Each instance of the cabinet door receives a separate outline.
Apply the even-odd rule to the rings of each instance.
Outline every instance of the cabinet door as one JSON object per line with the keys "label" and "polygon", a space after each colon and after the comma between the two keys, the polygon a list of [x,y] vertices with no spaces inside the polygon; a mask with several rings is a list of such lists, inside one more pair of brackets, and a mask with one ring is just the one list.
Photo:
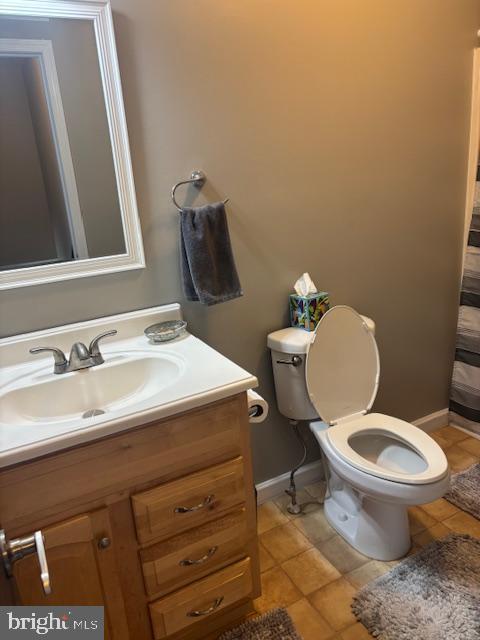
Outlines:
{"label": "cabinet door", "polygon": [[14,583],[17,605],[100,605],[105,607],[105,621],[106,637],[116,640],[123,640],[128,637],[126,621],[121,592],[116,573],[114,549],[107,509],[86,513],[48,527],[42,530],[51,583],[51,595],[45,595],[41,585],[38,559],[36,554],[23,558],[14,564]]}

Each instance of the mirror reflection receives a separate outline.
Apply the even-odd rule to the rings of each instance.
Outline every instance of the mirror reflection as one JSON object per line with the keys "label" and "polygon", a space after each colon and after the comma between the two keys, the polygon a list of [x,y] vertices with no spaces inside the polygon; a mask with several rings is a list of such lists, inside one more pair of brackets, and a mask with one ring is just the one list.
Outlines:
{"label": "mirror reflection", "polygon": [[1,16],[0,24],[0,270],[4,270],[123,254],[126,250],[108,120],[93,24],[87,20],[51,18],[25,18]]}

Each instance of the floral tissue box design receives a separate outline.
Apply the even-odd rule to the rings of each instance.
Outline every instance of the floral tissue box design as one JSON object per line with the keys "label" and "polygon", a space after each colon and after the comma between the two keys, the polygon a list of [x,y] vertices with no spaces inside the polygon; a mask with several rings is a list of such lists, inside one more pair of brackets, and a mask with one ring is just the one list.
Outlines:
{"label": "floral tissue box design", "polygon": [[300,327],[308,331],[313,331],[321,318],[330,307],[328,293],[326,292],[318,292],[304,296],[300,296],[296,294],[290,294],[290,321],[292,327]]}

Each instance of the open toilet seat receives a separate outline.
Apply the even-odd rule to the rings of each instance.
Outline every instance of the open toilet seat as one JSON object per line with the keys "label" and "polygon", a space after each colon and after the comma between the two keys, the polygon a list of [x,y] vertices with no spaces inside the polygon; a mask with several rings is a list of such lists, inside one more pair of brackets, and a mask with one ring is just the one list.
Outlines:
{"label": "open toilet seat", "polygon": [[331,425],[324,437],[332,449],[343,462],[364,473],[384,480],[411,485],[422,485],[434,483],[448,475],[448,466],[444,453],[436,442],[418,428],[402,420],[382,414],[369,414],[377,393],[380,371],[379,355],[375,339],[366,322],[356,311],[346,306],[332,307],[321,319],[308,348],[306,360],[306,381],[310,400],[323,421]]}
{"label": "open toilet seat", "polygon": [[374,413],[360,416],[331,427],[327,431],[326,436],[333,449],[344,461],[362,472],[387,480],[407,484],[426,484],[438,481],[448,473],[448,469],[443,452],[437,443],[420,429],[404,421],[390,416]]}
{"label": "open toilet seat", "polygon": [[430,436],[411,424],[390,416],[369,412],[374,402],[379,384],[380,366],[377,344],[368,324],[355,310],[345,306],[337,306],[329,310],[320,320],[309,342],[305,358],[305,378],[309,398],[320,420],[310,421],[310,428],[319,442],[326,461],[327,494],[324,501],[324,513],[329,524],[353,547],[366,556],[385,561],[396,559],[406,555],[411,544],[407,507],[431,502],[445,494],[449,486],[448,462],[441,448]]}

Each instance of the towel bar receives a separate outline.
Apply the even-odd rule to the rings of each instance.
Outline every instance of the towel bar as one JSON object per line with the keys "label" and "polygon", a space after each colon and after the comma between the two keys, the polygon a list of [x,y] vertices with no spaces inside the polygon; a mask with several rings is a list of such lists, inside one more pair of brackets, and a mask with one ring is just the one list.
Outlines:
{"label": "towel bar", "polygon": [[[180,212],[183,209],[178,204],[175,198],[175,193],[178,187],[185,184],[192,184],[196,187],[200,189],[206,181],[206,177],[205,173],[201,170],[194,170],[191,174],[189,179],[177,182],[172,189],[171,196],[173,203]],[[227,198],[222,202],[225,204],[230,200]]]}

